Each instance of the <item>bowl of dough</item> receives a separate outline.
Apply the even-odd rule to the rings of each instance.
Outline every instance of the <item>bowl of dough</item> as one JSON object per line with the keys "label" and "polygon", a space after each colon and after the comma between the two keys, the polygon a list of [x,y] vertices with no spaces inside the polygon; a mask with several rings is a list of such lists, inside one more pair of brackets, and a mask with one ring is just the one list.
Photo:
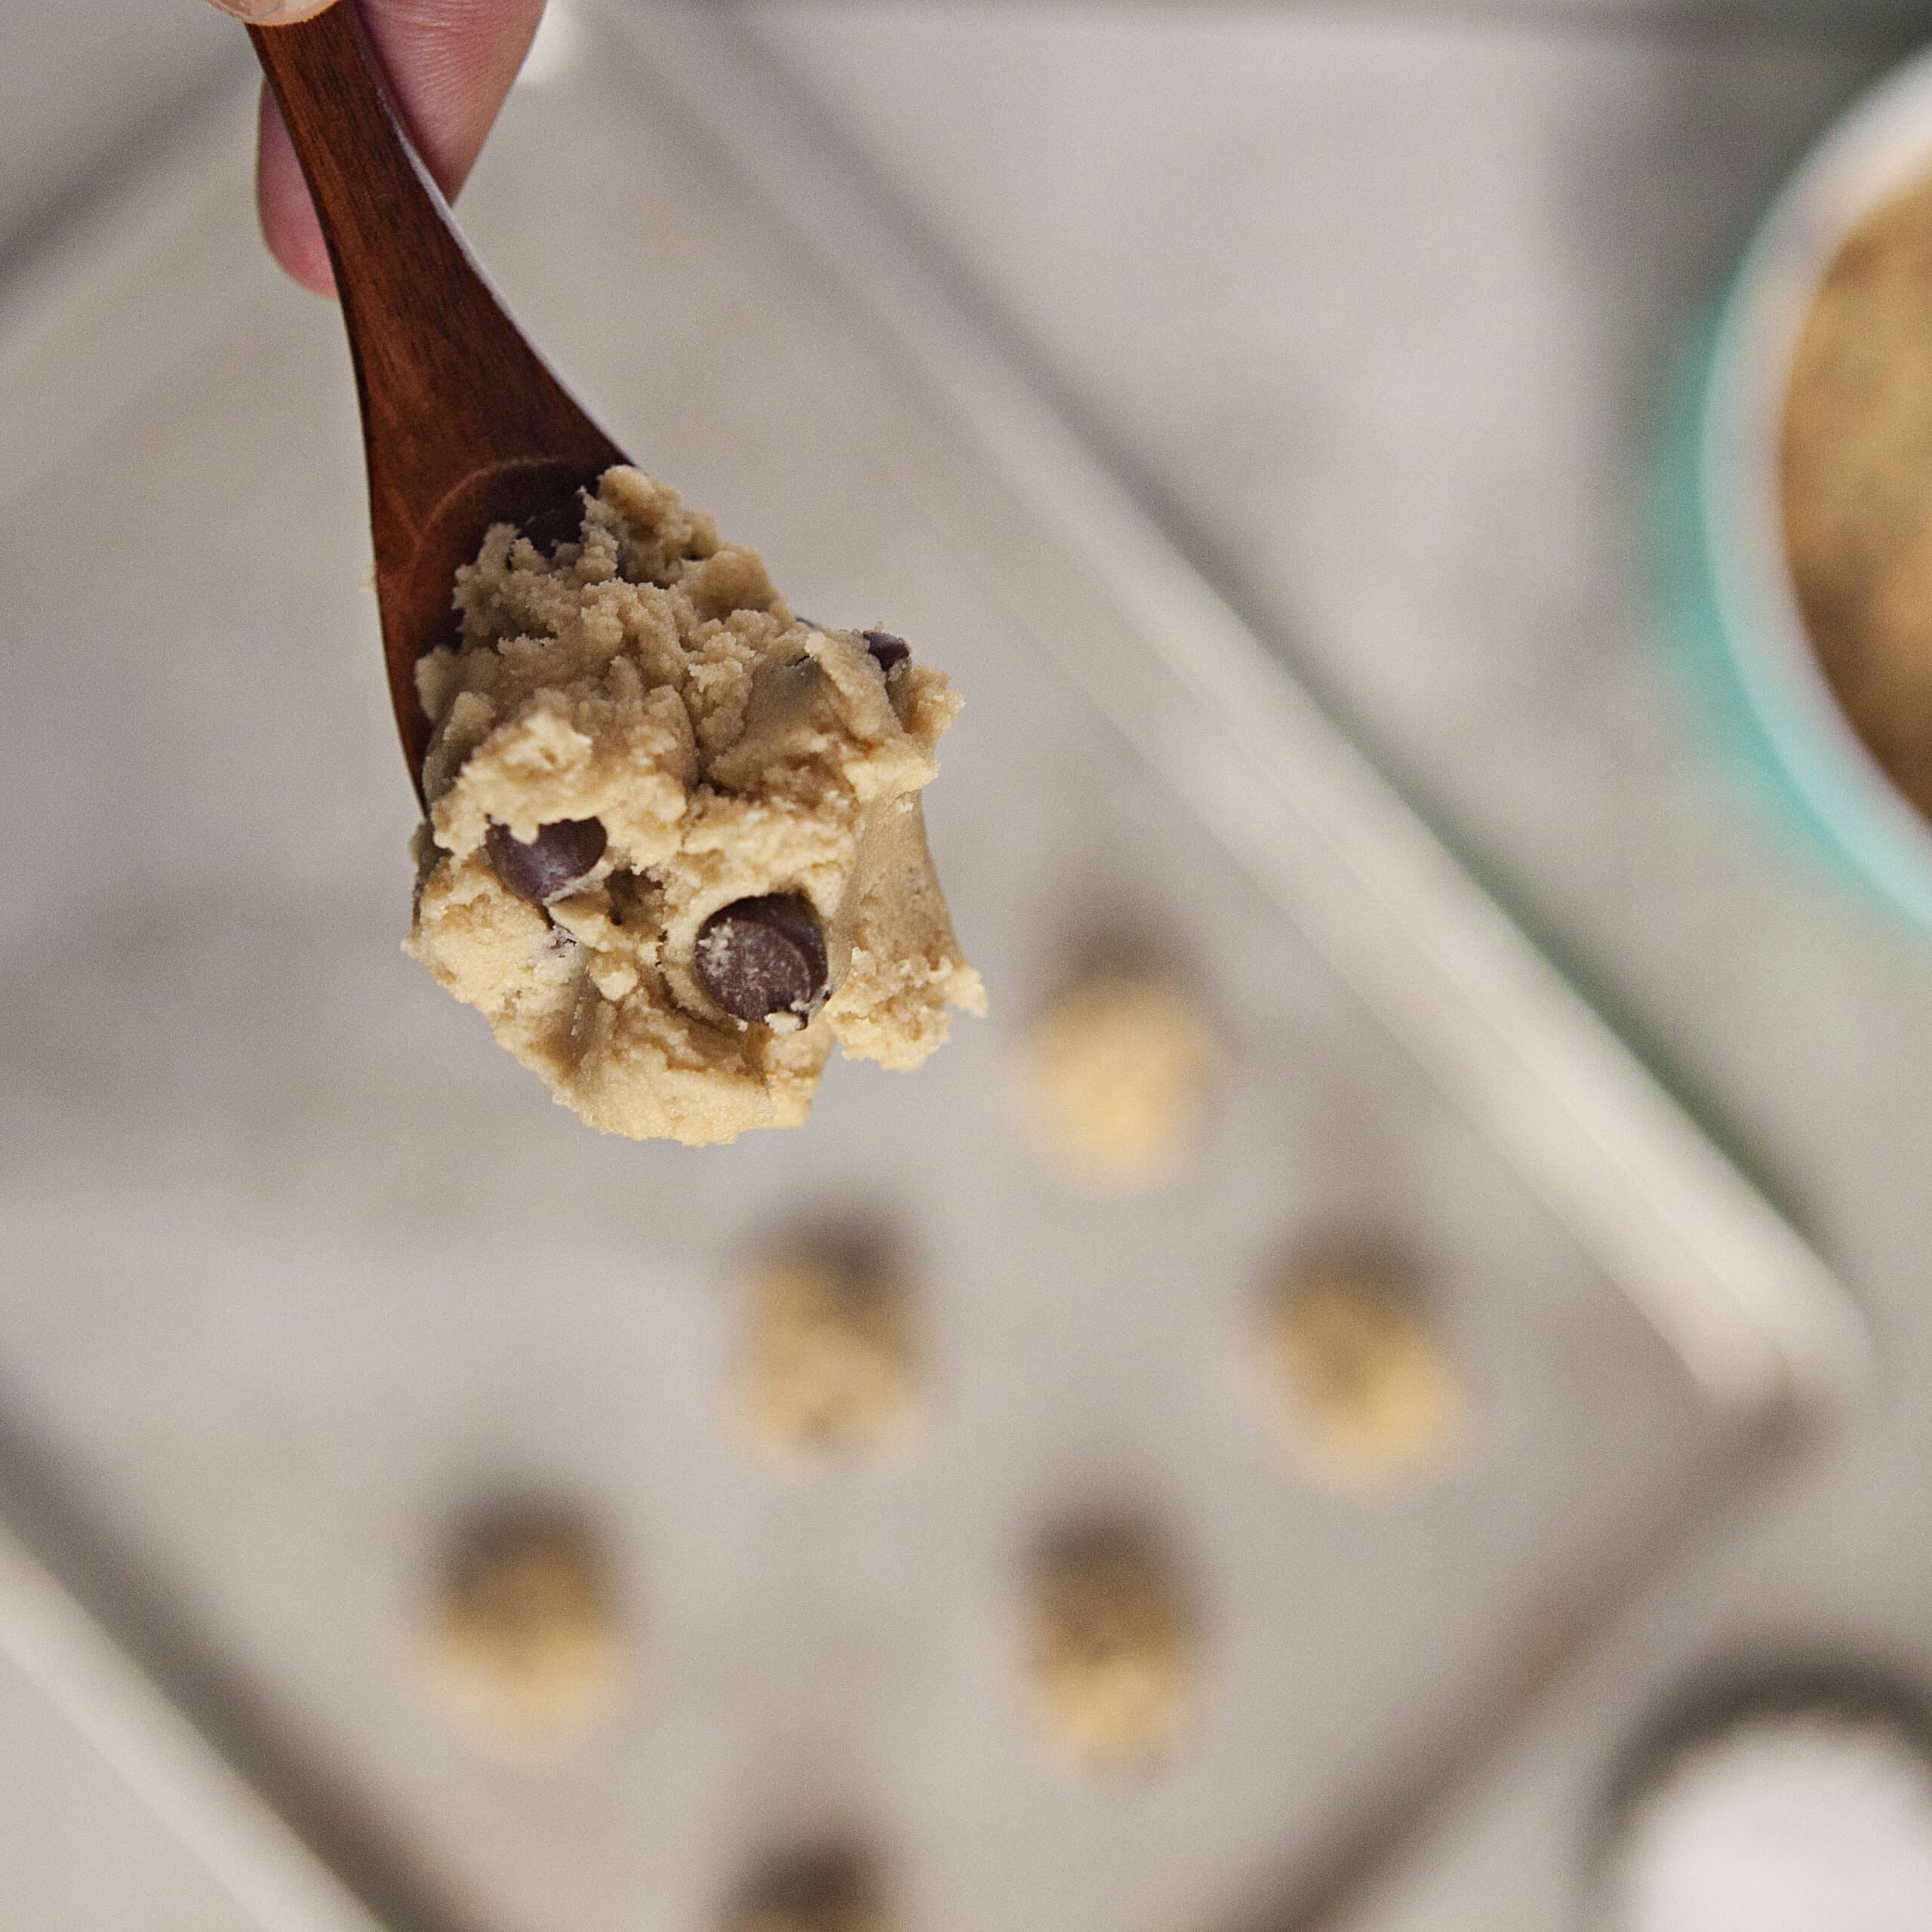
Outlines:
{"label": "bowl of dough", "polygon": [[1730,741],[1782,812],[1814,847],[1922,925],[1932,925],[1932,52],[1894,69],[1835,124],[1788,182],[1761,223],[1695,358],[1668,425],[1663,534],[1670,626]]}

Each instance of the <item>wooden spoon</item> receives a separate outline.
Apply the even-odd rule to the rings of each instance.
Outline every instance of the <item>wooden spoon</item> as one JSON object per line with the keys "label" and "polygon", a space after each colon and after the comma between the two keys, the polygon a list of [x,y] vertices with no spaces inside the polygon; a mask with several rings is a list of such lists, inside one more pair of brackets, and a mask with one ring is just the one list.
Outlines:
{"label": "wooden spoon", "polygon": [[340,0],[325,12],[294,25],[248,29],[310,187],[334,270],[358,384],[365,435],[377,597],[394,713],[417,792],[430,728],[417,694],[414,669],[420,657],[455,635],[451,598],[456,568],[473,559],[492,523],[526,521],[561,504],[624,455],[571,397],[518,328],[472,257],[395,110],[352,0]]}

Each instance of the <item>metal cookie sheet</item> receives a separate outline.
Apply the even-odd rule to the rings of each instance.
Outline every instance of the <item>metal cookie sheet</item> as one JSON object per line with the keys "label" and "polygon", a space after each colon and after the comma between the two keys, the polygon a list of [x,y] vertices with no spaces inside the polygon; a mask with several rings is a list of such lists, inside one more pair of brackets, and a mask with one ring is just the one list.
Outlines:
{"label": "metal cookie sheet", "polygon": [[[1160,1931],[1304,1913],[1500,1730],[1724,1497],[1783,1424],[1827,1414],[1860,1349],[1837,1286],[1481,896],[937,288],[721,14],[659,8],[563,14],[465,204],[469,232],[521,317],[620,441],[765,553],[794,603],[828,623],[888,621],[968,695],[929,814],[959,929],[995,1004],[915,1078],[835,1066],[808,1130],[700,1152],[591,1136],[395,950],[406,909],[408,793],[383,711],[349,378],[334,315],[285,289],[254,255],[238,112],[198,139],[164,195],[14,302],[0,357],[10,668],[0,765],[17,887],[0,907],[0,1394],[10,1501],[30,1541],[372,1909],[392,1925],[548,1932],[704,1927],[764,1857],[826,1836],[870,1847],[911,1926]],[[1335,1236],[1371,1238],[1406,1259],[1476,1395],[1481,1451],[1464,1473],[1373,1509],[1298,1487],[1254,1413],[1242,1354],[1260,1281],[1284,1250]],[[441,1534],[475,1503],[526,1492],[567,1496],[605,1526],[638,1640],[631,1695],[580,1749],[537,1764],[494,1759],[448,1731],[420,1690],[413,1648]],[[746,1457],[724,1412],[745,1257],[786,1229],[851,1219],[885,1232],[912,1260],[938,1350],[939,1383],[926,1453],[907,1468],[786,1485]],[[1192,1748],[1164,1775],[1121,1789],[1068,1778],[1026,1732],[1013,1673],[1014,1577],[1039,1535],[1088,1512],[1151,1521],[1184,1562],[1209,1633],[1207,1700]],[[1143,1199],[1099,1203],[1059,1187],[1015,1133],[1010,1074],[1019,1030],[1095,939],[1124,937],[1185,969],[1236,1056],[1211,1144],[1185,1183]],[[115,1758],[128,1751],[109,1654],[45,1641],[47,1596],[0,1584],[0,1647]],[[318,1924],[319,1872],[238,1798],[239,1870],[300,1869],[248,1895],[264,1927]],[[223,1863],[218,1794],[181,1825]]]}

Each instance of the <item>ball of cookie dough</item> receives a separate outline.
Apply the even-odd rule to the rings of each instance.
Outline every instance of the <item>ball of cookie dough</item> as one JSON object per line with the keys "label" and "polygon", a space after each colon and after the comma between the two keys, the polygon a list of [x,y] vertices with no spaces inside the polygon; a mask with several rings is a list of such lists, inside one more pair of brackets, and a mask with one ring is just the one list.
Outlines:
{"label": "ball of cookie dough", "polygon": [[1061,1757],[1079,1767],[1103,1773],[1148,1768],[1171,1752],[1195,1711],[1200,1670],[1198,1632],[1171,1567],[1153,1543],[1133,1531],[1103,1530],[1066,1542],[1044,1557],[1030,1579],[1026,1611],[1026,1679],[1034,1717],[1044,1737]]}
{"label": "ball of cookie dough", "polygon": [[1300,1473],[1318,1485],[1341,1491],[1371,1491],[1426,1480],[1453,1469],[1466,1454],[1470,1431],[1467,1403],[1457,1374],[1417,1309],[1389,1280],[1360,1265],[1325,1265],[1293,1269],[1275,1290],[1263,1312],[1258,1361],[1265,1399]]}
{"label": "ball of cookie dough", "polygon": [[1217,1041],[1197,1001],[1183,987],[1166,978],[1128,970],[1111,970],[1091,975],[1066,990],[1036,1019],[1023,1041],[1020,1064],[1020,1094],[1025,1121],[1042,1156],[1070,1180],[1096,1189],[1125,1192],[1157,1186],[1181,1171],[1200,1143],[1223,1060]]}
{"label": "ball of cookie dough", "polygon": [[840,1460],[876,1459],[904,1453],[915,1440],[921,1412],[924,1363],[917,1314],[909,1291],[886,1253],[827,1245],[792,1247],[766,1256],[751,1270],[736,1410],[746,1439],[769,1461],[803,1474]]}
{"label": "ball of cookie dough", "polygon": [[1881,1715],[1821,1708],[1745,1715],[1675,1755],[1631,1804],[1606,1870],[1605,1932],[1918,1932],[1932,1924],[1932,1767],[1918,1740]]}
{"label": "ball of cookie dough", "polygon": [[874,1877],[866,1861],[851,1850],[837,1848],[791,1856],[773,1863],[757,1878],[726,1920],[729,1932],[884,1932],[889,1921]]}
{"label": "ball of cookie dough", "polygon": [[470,1527],[453,1550],[426,1634],[425,1660],[430,1687],[446,1715],[481,1740],[501,1746],[540,1746],[565,1740],[608,1714],[617,1702],[627,1670],[627,1643],[601,1550],[583,1526],[554,1513],[521,1511],[496,1515]]}
{"label": "ball of cookie dough", "polygon": [[945,677],[887,633],[823,630],[792,616],[755,551],[728,543],[665,485],[623,466],[605,472],[594,494],[516,528],[497,525],[454,586],[459,635],[417,666],[418,692],[432,729],[421,778],[428,818],[417,835],[417,894],[408,949],[457,998],[485,1014],[500,1043],[592,1125],[613,1134],[708,1144],[804,1121],[832,1047],[897,1069],[916,1067],[947,1037],[949,1010],[983,1011],[980,983],[961,956],[927,844],[920,795],[937,772],[937,746],[960,707]]}

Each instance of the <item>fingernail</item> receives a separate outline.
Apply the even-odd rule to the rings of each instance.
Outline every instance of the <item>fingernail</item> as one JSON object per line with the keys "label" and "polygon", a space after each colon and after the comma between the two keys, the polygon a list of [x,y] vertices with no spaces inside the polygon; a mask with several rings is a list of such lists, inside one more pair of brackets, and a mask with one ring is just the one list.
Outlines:
{"label": "fingernail", "polygon": [[212,3],[224,12],[252,25],[281,26],[307,19],[327,9],[335,0],[212,0]]}

